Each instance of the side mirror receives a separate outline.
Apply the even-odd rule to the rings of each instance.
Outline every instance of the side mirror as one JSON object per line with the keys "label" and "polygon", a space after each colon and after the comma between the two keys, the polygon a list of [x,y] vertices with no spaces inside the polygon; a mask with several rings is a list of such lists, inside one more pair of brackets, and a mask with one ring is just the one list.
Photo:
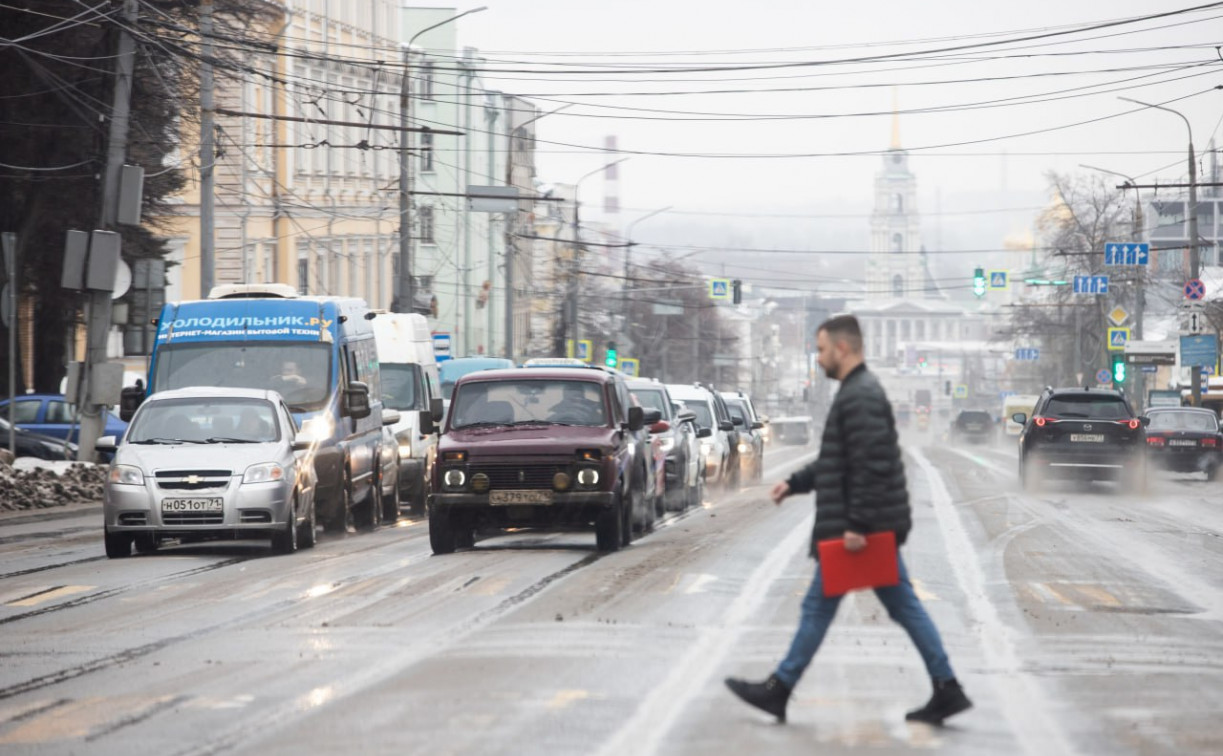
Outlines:
{"label": "side mirror", "polygon": [[362,419],[369,416],[371,412],[369,397],[369,390],[367,384],[353,381],[345,390],[344,397],[344,407],[345,413],[355,419]]}
{"label": "side mirror", "polygon": [[445,400],[440,397],[436,397],[430,400],[429,407],[429,411],[433,422],[439,424],[443,421],[445,414]]}
{"label": "side mirror", "polygon": [[712,436],[713,432],[711,428],[702,427],[697,430],[697,438],[708,438]]}
{"label": "side mirror", "polygon": [[438,427],[434,420],[434,416],[431,410],[423,410],[419,412],[419,430],[422,437],[434,434],[438,432]]}
{"label": "side mirror", "polygon": [[677,413],[676,418],[679,422],[695,422],[696,416],[692,410],[688,409],[682,409]]}
{"label": "side mirror", "polygon": [[654,409],[649,409],[647,410],[643,408],[644,412],[643,417],[645,425],[652,425],[662,421],[662,414],[660,410]]}
{"label": "side mirror", "polygon": [[654,434],[664,433],[670,430],[671,426],[669,422],[660,420],[650,425],[650,432]]}
{"label": "side mirror", "polygon": [[117,437],[112,435],[98,438],[94,447],[96,452],[112,453],[117,449]]}
{"label": "side mirror", "polygon": [[1011,416],[1012,423],[1013,422],[1020,425],[1024,425],[1026,423],[1027,417],[1025,413],[1016,413]]}
{"label": "side mirror", "polygon": [[401,420],[401,415],[398,410],[384,408],[382,412],[382,419],[383,425],[393,425],[398,424]]}
{"label": "side mirror", "polygon": [[130,422],[136,411],[145,399],[145,391],[142,387],[136,386],[122,388],[120,398],[120,419],[126,422]]}
{"label": "side mirror", "polygon": [[764,428],[764,423],[759,421],[751,423],[751,430],[759,430]]}
{"label": "side mirror", "polygon": [[632,432],[636,432],[642,430],[645,424],[644,419],[644,410],[640,407],[629,407],[627,415],[627,429]]}
{"label": "side mirror", "polygon": [[735,427],[733,422],[728,420],[724,420],[719,422],[718,427],[720,431],[729,432],[734,431]]}
{"label": "side mirror", "polygon": [[738,416],[732,417],[732,425],[738,427],[742,426],[746,423],[743,418]]}
{"label": "side mirror", "polygon": [[294,452],[307,451],[315,444],[315,441],[307,436],[299,433],[292,442],[291,447]]}

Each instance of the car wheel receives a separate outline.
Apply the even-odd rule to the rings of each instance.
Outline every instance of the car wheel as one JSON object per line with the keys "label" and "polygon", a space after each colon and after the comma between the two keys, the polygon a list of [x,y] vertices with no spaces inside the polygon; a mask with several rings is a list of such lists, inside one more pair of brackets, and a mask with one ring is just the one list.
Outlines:
{"label": "car wheel", "polygon": [[155,533],[142,533],[137,535],[133,539],[133,544],[137,554],[151,554],[157,552],[159,545],[159,539]]}
{"label": "car wheel", "polygon": [[130,534],[118,533],[112,533],[104,529],[104,539],[106,556],[111,559],[130,557],[133,543],[133,538]]}
{"label": "car wheel", "polygon": [[383,523],[389,525],[394,525],[397,521],[399,517],[400,497],[398,479],[391,488],[392,492],[390,496],[383,495]]}
{"label": "car wheel", "polygon": [[451,514],[449,510],[443,507],[434,506],[429,508],[429,538],[432,551],[435,555],[452,554],[457,546],[455,530],[451,521]]}
{"label": "car wheel", "polygon": [[703,475],[698,475],[695,484],[689,490],[689,496],[688,505],[692,507],[699,507],[703,505],[705,480]]}
{"label": "car wheel", "polygon": [[352,497],[351,486],[346,472],[341,482],[341,486],[336,494],[338,501],[331,516],[324,523],[326,530],[339,533],[352,533],[356,532],[355,519],[352,507]]}
{"label": "car wheel", "polygon": [[457,523],[452,521],[452,526],[456,548],[473,548],[475,544],[475,528],[468,522],[459,522]]}
{"label": "car wheel", "polygon": [[312,499],[309,509],[309,513],[304,522],[300,525],[301,531],[298,537],[301,548],[313,548],[317,540],[317,519],[316,508]]}
{"label": "car wheel", "polygon": [[426,506],[429,490],[429,485],[427,480],[423,476],[415,482],[407,494],[407,505],[410,516],[418,517],[426,513]]}
{"label": "car wheel", "polygon": [[601,511],[598,515],[595,522],[596,540],[597,549],[602,552],[613,552],[619,549],[623,543],[622,531],[624,518],[622,514],[625,504],[623,496],[617,496],[612,506]]}
{"label": "car wheel", "polygon": [[296,520],[299,502],[295,495],[284,528],[273,533],[271,540],[271,547],[274,553],[285,555],[297,552],[299,545],[299,532]]}
{"label": "car wheel", "polygon": [[652,497],[647,494],[644,489],[647,474],[643,471],[641,475],[642,491],[635,496],[632,508],[633,528],[636,535],[643,535],[652,531],[655,519],[655,505]]}
{"label": "car wheel", "polygon": [[371,482],[369,490],[366,495],[366,501],[362,516],[364,524],[370,532],[378,530],[382,523],[383,505],[382,483],[380,471],[376,471],[375,476]]}

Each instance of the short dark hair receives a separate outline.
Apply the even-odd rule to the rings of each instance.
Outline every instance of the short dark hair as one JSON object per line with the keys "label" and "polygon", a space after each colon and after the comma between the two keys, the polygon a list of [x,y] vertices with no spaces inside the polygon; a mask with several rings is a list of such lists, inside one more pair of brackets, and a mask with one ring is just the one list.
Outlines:
{"label": "short dark hair", "polygon": [[825,331],[833,341],[845,341],[853,352],[859,352],[863,351],[863,339],[860,324],[856,317],[852,315],[838,315],[830,318],[822,323],[816,331]]}

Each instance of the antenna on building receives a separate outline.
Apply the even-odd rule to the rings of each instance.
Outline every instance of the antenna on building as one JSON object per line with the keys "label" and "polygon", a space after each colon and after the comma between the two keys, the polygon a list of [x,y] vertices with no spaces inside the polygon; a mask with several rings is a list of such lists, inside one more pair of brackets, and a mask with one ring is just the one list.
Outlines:
{"label": "antenna on building", "polygon": [[890,150],[901,150],[899,116],[899,112],[898,87],[893,86],[893,100]]}

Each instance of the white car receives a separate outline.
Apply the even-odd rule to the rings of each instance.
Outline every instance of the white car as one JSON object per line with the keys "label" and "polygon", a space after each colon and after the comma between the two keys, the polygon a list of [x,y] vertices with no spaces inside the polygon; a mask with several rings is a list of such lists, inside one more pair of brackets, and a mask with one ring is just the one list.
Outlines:
{"label": "white car", "polygon": [[705,479],[707,484],[737,491],[740,476],[737,446],[737,435],[733,424],[724,407],[724,402],[710,390],[700,386],[676,384],[668,384],[667,389],[672,398],[681,402],[696,415],[695,422],[698,428],[710,430],[710,435],[700,438],[701,453],[705,460]]}
{"label": "white car", "polygon": [[316,543],[315,476],[312,461],[315,441],[300,434],[289,409],[278,392],[254,389],[194,387],[158,392],[146,399],[133,418],[120,444],[112,435],[98,440],[96,449],[115,453],[104,486],[104,540],[108,558],[130,557],[133,545],[139,553],[155,552],[164,538],[270,538],[274,552],[289,553]]}

